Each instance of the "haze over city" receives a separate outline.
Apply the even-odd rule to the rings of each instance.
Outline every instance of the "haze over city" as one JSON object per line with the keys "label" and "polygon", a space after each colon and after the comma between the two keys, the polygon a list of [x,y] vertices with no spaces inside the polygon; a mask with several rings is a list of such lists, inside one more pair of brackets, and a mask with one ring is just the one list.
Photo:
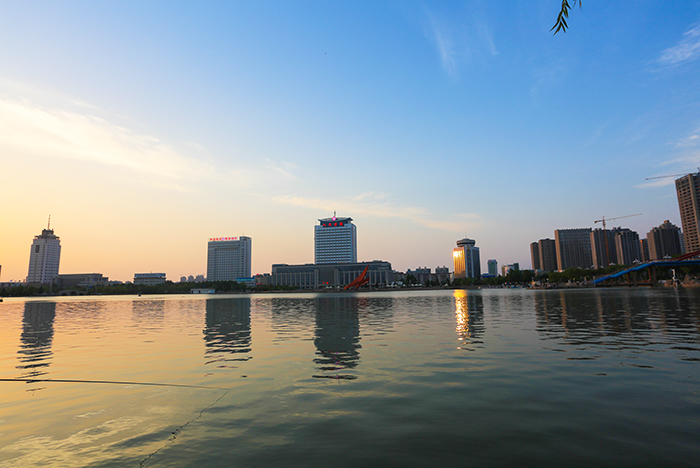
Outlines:
{"label": "haze over city", "polygon": [[530,266],[529,244],[562,228],[595,227],[594,220],[643,212],[618,224],[644,234],[665,220],[681,225],[673,178],[645,178],[695,171],[700,164],[700,61],[700,2],[589,2],[572,10],[567,33],[550,33],[561,2],[363,2],[344,4],[325,2],[184,3],[70,2],[3,3],[0,27],[0,162],[2,205],[0,209],[0,260],[3,281],[25,279],[31,242],[52,217],[51,227],[61,239],[61,273],[101,272],[112,279],[130,280],[135,272],[165,271],[170,279],[205,273],[208,238],[245,235],[252,238],[252,274],[269,272],[272,263],[313,263],[313,225],[334,213],[352,217],[357,227],[358,261],[387,260],[398,270],[450,265],[456,240],[469,236],[480,246],[483,271],[488,258]]}

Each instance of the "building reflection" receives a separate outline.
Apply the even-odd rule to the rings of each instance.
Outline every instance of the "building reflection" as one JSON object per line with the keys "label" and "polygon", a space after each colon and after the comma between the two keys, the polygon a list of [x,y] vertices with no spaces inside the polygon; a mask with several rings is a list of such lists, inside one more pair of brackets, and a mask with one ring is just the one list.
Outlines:
{"label": "building reflection", "polygon": [[319,297],[315,299],[316,323],[314,342],[317,350],[314,362],[321,374],[312,376],[316,378],[351,379],[357,378],[351,373],[343,373],[357,367],[360,359],[359,351],[361,347],[360,342],[359,312],[360,307],[366,307],[367,298],[348,296],[346,297]]}
{"label": "building reflection", "polygon": [[17,353],[20,364],[16,368],[23,371],[20,378],[37,378],[41,376],[45,376],[53,353],[51,349],[54,332],[53,325],[56,313],[56,304],[52,302],[26,302],[24,308],[23,327],[20,339],[20,348]]}
{"label": "building reflection", "polygon": [[535,311],[537,323],[537,331],[542,339],[562,340],[568,344],[586,346],[590,345],[638,347],[657,343],[658,336],[648,332],[655,330],[668,331],[667,338],[675,339],[674,334],[681,329],[697,333],[700,320],[694,292],[678,294],[674,291],[652,291],[636,289],[623,290],[619,289],[597,289],[593,290],[582,290],[534,291]]}
{"label": "building reflection", "polygon": [[467,344],[480,343],[484,332],[483,299],[482,295],[477,292],[468,292],[467,290],[457,289],[453,293],[455,304],[456,332],[463,346]]}
{"label": "building reflection", "polygon": [[375,335],[382,335],[393,332],[393,322],[395,303],[394,297],[375,297],[367,298],[358,297],[358,315],[362,321],[363,331],[364,338]]}
{"label": "building reflection", "polygon": [[313,332],[313,326],[315,302],[313,298],[278,298],[276,297],[269,300],[270,306],[270,312],[271,328],[276,333],[273,339],[276,343],[293,340],[298,340],[309,339]]}
{"label": "building reflection", "polygon": [[249,297],[240,298],[214,299],[206,299],[206,312],[205,327],[203,331],[205,344],[205,364],[213,364],[220,368],[237,367],[226,362],[245,361],[251,359],[251,321],[250,317],[251,307],[251,301]]}

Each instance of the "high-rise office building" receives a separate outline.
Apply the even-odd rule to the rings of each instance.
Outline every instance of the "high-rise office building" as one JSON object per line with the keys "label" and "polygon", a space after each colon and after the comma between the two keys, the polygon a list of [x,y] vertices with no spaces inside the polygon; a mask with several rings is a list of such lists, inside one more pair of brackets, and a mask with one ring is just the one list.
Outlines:
{"label": "high-rise office building", "polygon": [[530,244],[531,256],[531,261],[532,269],[536,271],[537,270],[541,270],[541,259],[539,247],[539,242],[534,242]]}
{"label": "high-rise office building", "polygon": [[498,276],[498,263],[496,259],[489,259],[487,263],[488,267],[488,274],[494,277]]}
{"label": "high-rise office building", "polygon": [[59,268],[61,247],[59,237],[55,236],[53,231],[50,227],[50,222],[46,229],[42,230],[41,235],[35,236],[31,247],[28,274],[26,281],[28,283],[49,283],[59,276]]}
{"label": "high-rise office building", "polygon": [[352,222],[352,218],[346,217],[336,217],[334,213],[334,217],[319,219],[319,224],[315,226],[314,236],[315,244],[315,264],[353,263],[357,263],[357,238],[356,227]]}
{"label": "high-rise office building", "polygon": [[680,178],[675,181],[685,244],[685,251],[690,252],[700,251],[700,172],[693,174],[688,174]]}
{"label": "high-rise office building", "polygon": [[646,237],[648,242],[649,254],[650,260],[660,260],[669,257],[679,256],[682,252],[680,237],[681,233],[680,228],[671,223],[666,219],[660,226],[652,228]]}
{"label": "high-rise office building", "polygon": [[479,279],[481,277],[480,262],[479,248],[475,246],[475,240],[466,238],[457,241],[457,248],[453,249],[454,271],[454,278],[475,278]]}
{"label": "high-rise office building", "polygon": [[235,281],[239,278],[251,278],[252,238],[240,235],[240,237],[232,237],[210,238],[208,244],[207,269],[207,281]]}
{"label": "high-rise office building", "polygon": [[622,265],[630,265],[634,263],[642,261],[641,245],[638,233],[626,228],[623,229],[619,228],[615,230],[615,243],[617,254],[617,264]]}
{"label": "high-rise office building", "polygon": [[545,239],[540,239],[539,242],[540,265],[542,270],[546,272],[557,270],[557,261],[556,244],[555,240],[547,238]]}
{"label": "high-rise office building", "polygon": [[565,270],[569,268],[590,268],[593,264],[590,238],[591,228],[581,228],[579,229],[565,229],[555,230],[555,237],[558,266],[558,270]]}

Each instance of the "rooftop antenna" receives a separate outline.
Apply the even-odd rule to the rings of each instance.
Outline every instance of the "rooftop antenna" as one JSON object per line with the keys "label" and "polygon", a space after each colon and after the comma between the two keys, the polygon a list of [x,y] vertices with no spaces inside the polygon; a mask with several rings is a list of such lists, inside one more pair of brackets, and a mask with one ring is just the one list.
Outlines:
{"label": "rooftop antenna", "polygon": [[48,221],[47,230],[50,230],[50,220],[51,216],[49,213]]}
{"label": "rooftop antenna", "polygon": [[336,210],[334,210],[334,217],[336,217]]}

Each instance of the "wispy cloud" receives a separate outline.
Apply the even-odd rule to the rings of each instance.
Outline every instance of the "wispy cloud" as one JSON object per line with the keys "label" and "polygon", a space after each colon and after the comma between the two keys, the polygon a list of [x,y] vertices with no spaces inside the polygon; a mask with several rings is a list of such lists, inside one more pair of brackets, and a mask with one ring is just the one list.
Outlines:
{"label": "wispy cloud", "polygon": [[434,15],[429,14],[430,30],[431,38],[437,49],[443,69],[451,76],[455,76],[457,69],[457,54],[455,48],[455,38],[453,32],[444,21],[439,21]]}
{"label": "wispy cloud", "polygon": [[665,168],[662,172],[655,176],[650,180],[634,187],[639,188],[654,188],[666,186],[674,184],[676,179],[685,173],[692,172],[697,168],[700,172],[700,152],[697,148],[700,144],[700,128],[698,128],[674,142],[669,142],[669,146],[677,148],[681,154],[660,163],[661,167]]}
{"label": "wispy cloud", "polygon": [[176,180],[182,180],[203,177],[214,174],[212,167],[181,155],[171,146],[163,143],[153,136],[136,134],[128,129],[111,123],[97,116],[67,110],[42,108],[26,101],[1,99],[0,104],[0,144],[26,155],[88,161],[104,165],[121,167],[141,173]]}
{"label": "wispy cloud", "polygon": [[605,129],[609,124],[609,121],[598,126],[596,129],[582,146],[581,148],[586,148],[596,143],[600,138],[602,136]]}
{"label": "wispy cloud", "polygon": [[473,56],[484,55],[494,56],[498,54],[492,32],[486,23],[478,18],[471,18],[467,20],[459,20],[459,13],[453,12],[456,17],[448,17],[425,8],[425,17],[427,18],[426,35],[435,46],[442,66],[446,73],[452,77],[457,77],[460,64],[470,61]]}
{"label": "wispy cloud", "polygon": [[700,24],[685,32],[681,41],[674,46],[664,50],[657,61],[663,65],[670,66],[674,66],[695,60],[700,57]]}
{"label": "wispy cloud", "polygon": [[367,192],[350,198],[330,199],[325,199],[309,197],[289,196],[277,196],[272,199],[277,203],[314,209],[323,212],[348,212],[386,218],[397,218],[407,220],[428,228],[452,232],[462,232],[468,228],[473,228],[481,224],[481,219],[477,214],[463,213],[451,217],[459,221],[445,221],[434,217],[423,207],[400,205],[393,202],[388,194],[372,192]]}
{"label": "wispy cloud", "polygon": [[700,126],[692,132],[686,136],[680,139],[673,145],[677,148],[683,148],[694,147],[700,145]]}
{"label": "wispy cloud", "polygon": [[147,183],[171,190],[190,191],[195,184],[205,181],[236,181],[236,187],[241,188],[270,184],[274,179],[295,180],[294,174],[295,166],[288,163],[278,163],[269,159],[249,160],[242,156],[231,168],[216,163],[204,146],[193,142],[181,142],[180,146],[166,143],[154,136],[141,133],[98,116],[99,109],[81,101],[71,100],[68,105],[39,105],[25,98],[0,98],[0,154],[12,154],[18,157],[50,158],[80,161],[101,165],[126,169],[140,176]]}

